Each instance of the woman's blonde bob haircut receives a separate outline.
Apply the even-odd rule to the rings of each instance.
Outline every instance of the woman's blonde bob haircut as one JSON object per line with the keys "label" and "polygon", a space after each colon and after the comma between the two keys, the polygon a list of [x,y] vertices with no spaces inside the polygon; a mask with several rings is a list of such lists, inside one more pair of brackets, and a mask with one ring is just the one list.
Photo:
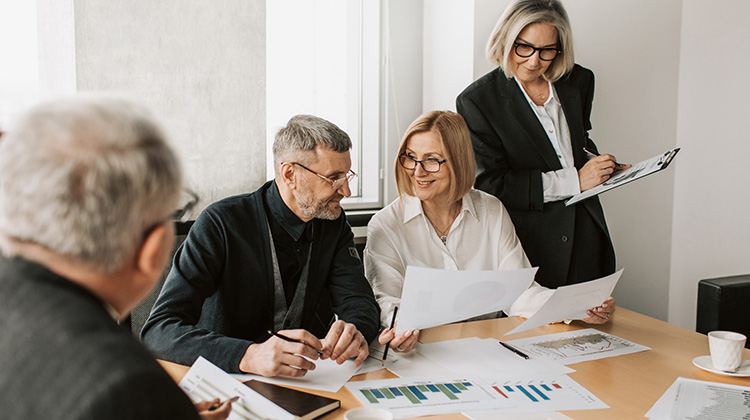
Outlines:
{"label": "woman's blonde bob haircut", "polygon": [[514,53],[514,45],[521,31],[530,24],[537,23],[548,23],[555,27],[558,33],[558,47],[561,52],[557,55],[543,75],[544,79],[551,82],[556,82],[573,68],[575,63],[573,47],[572,33],[567,13],[559,0],[514,0],[507,7],[496,24],[489,38],[486,49],[486,55],[489,61],[501,67],[508,80],[514,76],[510,69],[510,55]]}
{"label": "woman's blonde bob haircut", "polygon": [[395,176],[397,188],[400,196],[404,194],[415,196],[413,184],[408,171],[399,163],[399,157],[406,152],[408,142],[415,134],[430,132],[435,133],[440,140],[443,151],[443,158],[448,161],[440,166],[440,171],[449,170],[451,180],[447,195],[451,203],[458,201],[473,188],[475,176],[475,160],[468,127],[461,115],[450,111],[431,111],[423,114],[414,121],[407,130],[400,144],[395,162]]}

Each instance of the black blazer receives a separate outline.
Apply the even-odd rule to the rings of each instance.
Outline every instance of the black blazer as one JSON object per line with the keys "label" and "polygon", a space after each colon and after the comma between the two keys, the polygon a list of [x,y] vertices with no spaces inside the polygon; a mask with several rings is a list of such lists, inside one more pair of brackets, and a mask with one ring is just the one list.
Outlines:
{"label": "black blazer", "polygon": [[[544,203],[541,173],[563,168],[547,135],[515,80],[506,78],[501,68],[497,68],[469,85],[457,98],[457,109],[469,127],[477,165],[476,188],[497,196],[508,209],[520,240],[532,264],[541,267],[536,278],[539,283],[548,287],[555,287],[566,284],[574,243],[585,248],[590,238],[574,238],[577,212],[586,211],[603,235],[606,271],[613,272],[615,267],[614,252],[601,205],[597,196],[566,208],[563,201]],[[569,127],[573,154],[576,168],[580,169],[588,160],[584,148],[597,149],[588,135],[594,90],[594,74],[589,70],[576,64],[573,69],[554,85]]]}

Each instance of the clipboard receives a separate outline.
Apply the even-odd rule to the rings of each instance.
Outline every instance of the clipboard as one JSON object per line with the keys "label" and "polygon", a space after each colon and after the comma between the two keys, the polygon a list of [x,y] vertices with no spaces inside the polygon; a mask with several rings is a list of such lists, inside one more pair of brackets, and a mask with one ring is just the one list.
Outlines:
{"label": "clipboard", "polygon": [[566,207],[572,205],[584,200],[633,181],[637,180],[654,173],[666,169],[679,151],[681,148],[675,148],[667,151],[664,153],[638,163],[626,170],[620,171],[612,175],[608,180],[597,186],[574,196],[565,202]]}

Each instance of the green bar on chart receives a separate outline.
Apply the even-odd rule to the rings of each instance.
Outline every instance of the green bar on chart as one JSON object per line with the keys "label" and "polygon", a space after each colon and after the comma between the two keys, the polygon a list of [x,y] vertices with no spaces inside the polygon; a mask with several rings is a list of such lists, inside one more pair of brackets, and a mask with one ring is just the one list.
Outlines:
{"label": "green bar on chart", "polygon": [[455,394],[448,389],[444,384],[435,384],[441,392],[443,392],[449,399],[453,400],[457,400],[458,398]]}
{"label": "green bar on chart", "polygon": [[402,387],[398,387],[398,388],[409,400],[412,404],[421,404],[421,403],[417,397],[405,386],[400,386]]}
{"label": "green bar on chart", "polygon": [[373,395],[371,391],[367,389],[362,389],[361,391],[364,396],[366,397],[369,402],[374,404],[379,402],[378,401],[377,398]]}

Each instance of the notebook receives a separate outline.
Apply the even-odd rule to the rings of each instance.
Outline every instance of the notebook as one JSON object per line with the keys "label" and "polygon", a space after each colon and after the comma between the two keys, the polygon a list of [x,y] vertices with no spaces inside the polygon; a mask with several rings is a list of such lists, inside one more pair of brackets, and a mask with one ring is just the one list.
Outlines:
{"label": "notebook", "polygon": [[340,407],[340,401],[335,399],[320,396],[256,380],[242,382],[247,386],[285,410],[300,420],[311,420]]}

